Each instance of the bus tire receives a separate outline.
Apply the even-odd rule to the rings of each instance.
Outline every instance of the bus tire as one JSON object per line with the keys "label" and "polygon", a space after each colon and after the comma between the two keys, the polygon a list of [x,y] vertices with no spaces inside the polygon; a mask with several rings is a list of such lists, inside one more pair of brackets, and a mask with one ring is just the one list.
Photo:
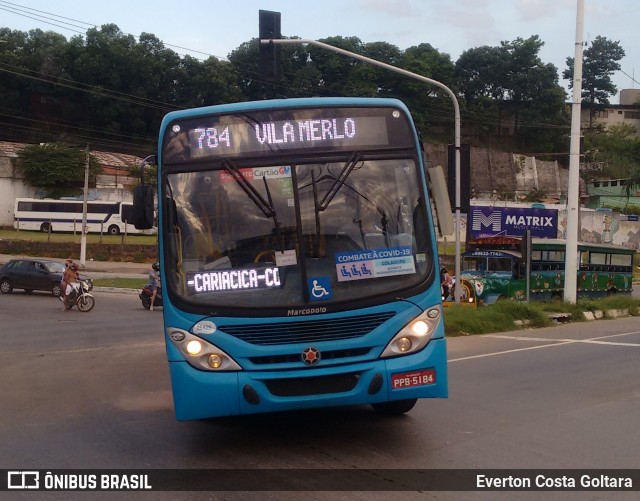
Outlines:
{"label": "bus tire", "polygon": [[377,413],[385,415],[400,415],[410,411],[415,405],[418,399],[408,399],[406,400],[401,400],[378,403],[371,404],[373,408]]}
{"label": "bus tire", "polygon": [[45,222],[46,223],[42,223],[40,227],[40,231],[44,233],[49,233],[50,229],[50,224]]}
{"label": "bus tire", "polygon": [[3,294],[10,294],[13,290],[13,286],[11,282],[8,278],[5,278],[0,281],[0,292]]}
{"label": "bus tire", "polygon": [[118,235],[120,234],[120,230],[118,226],[114,225],[110,225],[108,229],[108,233],[111,235]]}

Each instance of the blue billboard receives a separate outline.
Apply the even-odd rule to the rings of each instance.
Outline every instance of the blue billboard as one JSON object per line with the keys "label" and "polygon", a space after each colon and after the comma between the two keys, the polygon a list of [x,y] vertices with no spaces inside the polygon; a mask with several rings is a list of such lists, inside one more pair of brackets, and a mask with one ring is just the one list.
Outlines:
{"label": "blue billboard", "polygon": [[522,237],[527,230],[531,230],[531,237],[552,238],[557,238],[558,216],[558,210],[552,209],[501,207],[479,206],[471,206],[467,222],[467,240],[473,240],[479,238],[496,237],[500,236],[509,237]]}

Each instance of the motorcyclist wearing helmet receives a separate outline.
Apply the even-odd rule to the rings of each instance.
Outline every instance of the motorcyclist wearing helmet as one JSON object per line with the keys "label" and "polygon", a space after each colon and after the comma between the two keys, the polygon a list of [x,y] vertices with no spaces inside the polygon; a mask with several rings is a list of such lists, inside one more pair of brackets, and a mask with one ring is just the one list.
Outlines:
{"label": "motorcyclist wearing helmet", "polygon": [[160,285],[160,275],[159,273],[160,267],[158,262],[152,264],[152,269],[149,273],[149,281],[148,285],[152,292],[151,302],[149,310],[153,311],[154,304],[158,289]]}
{"label": "motorcyclist wearing helmet", "polygon": [[73,288],[73,284],[79,282],[79,278],[78,267],[72,260],[68,265],[64,273],[63,277],[63,281],[65,284],[64,296],[63,300],[65,312],[69,309],[68,302],[68,297],[71,292]]}

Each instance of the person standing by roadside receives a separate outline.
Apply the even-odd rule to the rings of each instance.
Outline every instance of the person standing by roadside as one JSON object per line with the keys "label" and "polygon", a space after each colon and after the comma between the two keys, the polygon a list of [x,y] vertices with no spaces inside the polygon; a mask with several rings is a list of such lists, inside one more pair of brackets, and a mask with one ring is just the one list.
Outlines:
{"label": "person standing by roadside", "polygon": [[150,311],[153,311],[154,307],[154,304],[160,284],[159,263],[155,262],[152,266],[152,270],[149,273],[149,284],[148,282],[149,287],[152,291],[152,294],[150,307]]}
{"label": "person standing by roadside", "polygon": [[451,292],[451,288],[453,284],[453,281],[446,268],[441,266],[440,272],[440,276],[442,292],[442,301],[446,300],[449,296]]}

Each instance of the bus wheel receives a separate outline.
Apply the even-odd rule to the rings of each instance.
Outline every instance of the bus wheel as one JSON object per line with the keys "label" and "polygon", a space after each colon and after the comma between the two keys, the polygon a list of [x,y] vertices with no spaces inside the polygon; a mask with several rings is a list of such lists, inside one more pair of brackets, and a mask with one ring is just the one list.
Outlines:
{"label": "bus wheel", "polygon": [[371,404],[374,410],[380,414],[387,415],[400,415],[405,413],[411,410],[415,405],[418,399],[408,399],[406,400],[402,400]]}
{"label": "bus wheel", "polygon": [[118,235],[120,234],[120,230],[118,226],[114,225],[110,225],[108,229],[108,233],[112,235]]}
{"label": "bus wheel", "polygon": [[563,294],[559,292],[553,292],[551,296],[551,301],[554,302],[562,302],[564,298]]}
{"label": "bus wheel", "polygon": [[48,233],[50,230],[50,224],[48,223],[42,223],[40,227],[40,231],[44,233]]}

